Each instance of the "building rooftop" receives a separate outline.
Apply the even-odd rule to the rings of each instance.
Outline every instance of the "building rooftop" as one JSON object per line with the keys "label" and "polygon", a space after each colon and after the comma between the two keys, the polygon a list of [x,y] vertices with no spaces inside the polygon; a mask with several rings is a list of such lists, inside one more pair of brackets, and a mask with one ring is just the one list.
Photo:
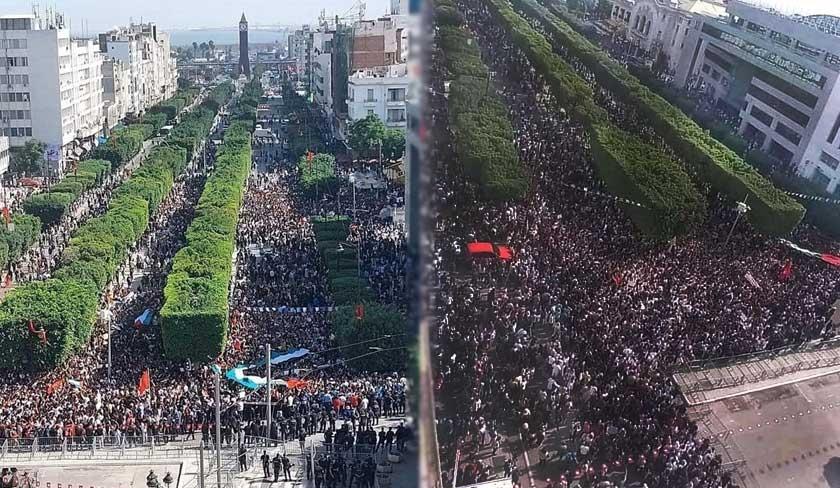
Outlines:
{"label": "building rooftop", "polygon": [[388,77],[395,78],[406,77],[408,74],[407,69],[407,65],[403,63],[394,65],[376,67],[357,71],[350,76],[351,79],[361,79],[384,78]]}
{"label": "building rooftop", "polygon": [[740,4],[767,12],[807,26],[819,31],[833,36],[840,37],[840,17],[826,14],[802,15],[792,12],[796,7],[792,4],[784,4],[784,10],[780,10],[776,4],[762,0],[734,0],[730,3],[736,4]]}

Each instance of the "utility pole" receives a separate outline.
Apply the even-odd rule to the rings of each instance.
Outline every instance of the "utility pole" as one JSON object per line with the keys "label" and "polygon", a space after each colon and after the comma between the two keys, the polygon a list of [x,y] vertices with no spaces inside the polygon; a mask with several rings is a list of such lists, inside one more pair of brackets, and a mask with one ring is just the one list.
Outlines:
{"label": "utility pole", "polygon": [[266,365],[267,369],[266,412],[267,419],[266,424],[266,437],[270,440],[272,440],[271,430],[272,422],[272,385],[271,362],[271,347],[270,343],[266,343]]}
{"label": "utility pole", "polygon": [[199,488],[204,488],[205,481],[204,458],[204,452],[205,446],[203,440],[199,447],[199,478],[198,482]]}
{"label": "utility pole", "polygon": [[221,438],[220,419],[221,415],[220,400],[220,373],[214,375],[215,381],[215,423],[216,451],[216,461],[217,487],[222,487],[221,478]]}

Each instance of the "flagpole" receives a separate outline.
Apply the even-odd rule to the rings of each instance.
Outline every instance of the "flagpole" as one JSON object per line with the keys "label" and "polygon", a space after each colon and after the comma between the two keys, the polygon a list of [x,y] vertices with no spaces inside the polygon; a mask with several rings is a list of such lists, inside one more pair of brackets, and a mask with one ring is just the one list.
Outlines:
{"label": "flagpole", "polygon": [[216,463],[217,487],[222,487],[221,478],[221,440],[220,417],[220,374],[214,374],[215,382],[215,423],[216,451]]}
{"label": "flagpole", "polygon": [[271,358],[271,344],[267,342],[266,347],[267,382],[266,399],[266,436],[271,442],[272,438],[271,432],[272,418],[272,406],[271,401],[272,387]]}

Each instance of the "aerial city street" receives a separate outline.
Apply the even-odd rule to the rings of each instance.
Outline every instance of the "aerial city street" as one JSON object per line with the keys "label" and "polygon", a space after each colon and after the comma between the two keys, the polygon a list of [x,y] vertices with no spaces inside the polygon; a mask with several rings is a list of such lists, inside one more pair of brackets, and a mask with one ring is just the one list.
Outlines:
{"label": "aerial city street", "polygon": [[[70,17],[56,8],[23,7],[0,17],[5,62],[0,97],[2,119],[3,221],[0,237],[3,288],[0,292],[0,484],[4,487],[212,487],[325,485],[416,487],[417,443],[410,406],[407,257],[404,167],[409,16],[406,2],[394,1],[367,18],[364,4],[350,5],[312,25],[294,26],[291,20],[268,27],[261,12],[230,6],[224,21],[235,37],[220,29],[168,31],[145,16],[143,8],[98,22],[113,27],[97,31],[88,17]],[[254,17],[259,40],[249,40]]]}
{"label": "aerial city street", "polygon": [[840,455],[837,389],[840,360],[836,342],[840,285],[840,103],[837,98],[840,63],[840,19],[835,2],[710,0],[436,0],[428,69],[431,132],[428,158],[435,176],[434,273],[436,295],[431,337],[438,463],[443,486],[546,487],[840,487]]}
{"label": "aerial city street", "polygon": [[122,2],[63,0],[47,5],[8,0],[0,10],[0,488],[840,488],[840,3],[824,0],[357,0],[305,3],[205,0]]}

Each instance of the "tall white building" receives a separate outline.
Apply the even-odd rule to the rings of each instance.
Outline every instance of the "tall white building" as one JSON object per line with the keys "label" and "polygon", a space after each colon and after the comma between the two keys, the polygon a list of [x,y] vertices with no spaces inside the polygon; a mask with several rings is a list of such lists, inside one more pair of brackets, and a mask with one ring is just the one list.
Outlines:
{"label": "tall white building", "polygon": [[171,56],[171,47],[168,33],[159,30],[153,22],[143,24],[131,24],[126,27],[120,27],[99,35],[99,48],[105,56],[121,62],[128,70],[128,104],[123,114],[140,114],[150,107],[174,95],[177,88],[177,70],[174,57]]}
{"label": "tall white building", "polygon": [[315,102],[328,117],[331,117],[333,113],[331,48],[334,31],[330,31],[325,29],[320,29],[312,33],[312,42],[310,54],[311,74],[311,92]]}
{"label": "tall white building", "polygon": [[81,151],[80,147],[90,148],[93,139],[102,129],[103,98],[102,77],[102,56],[92,39],[72,39],[61,15],[45,18],[29,14],[0,16],[0,123],[3,135],[9,137],[11,146],[19,146],[34,138],[47,144],[50,165],[53,172],[62,169],[62,161]]}
{"label": "tall white building", "polygon": [[288,36],[288,59],[295,59],[295,71],[301,80],[304,78],[306,72],[308,47],[311,33],[309,25],[303,25],[301,29],[296,30]]}
{"label": "tall white building", "polygon": [[104,112],[105,122],[110,129],[116,125],[124,118],[126,114],[132,111],[132,91],[130,66],[117,59],[112,58],[108,58],[103,61],[102,65],[104,108]]}
{"label": "tall white building", "polygon": [[348,78],[348,118],[352,121],[363,119],[370,115],[375,115],[383,121],[386,126],[393,128],[406,128],[406,93],[410,82],[406,64],[400,64],[360,70],[354,73]]}
{"label": "tall white building", "polygon": [[685,44],[685,52],[677,71],[676,82],[683,86],[687,84],[704,87],[708,95],[740,115],[739,133],[758,144],[760,148],[782,164],[792,166],[800,175],[812,180],[827,191],[840,195],[840,85],[840,18],[822,15],[810,16],[787,16],[737,0],[730,0],[724,17],[704,17],[692,30]]}

